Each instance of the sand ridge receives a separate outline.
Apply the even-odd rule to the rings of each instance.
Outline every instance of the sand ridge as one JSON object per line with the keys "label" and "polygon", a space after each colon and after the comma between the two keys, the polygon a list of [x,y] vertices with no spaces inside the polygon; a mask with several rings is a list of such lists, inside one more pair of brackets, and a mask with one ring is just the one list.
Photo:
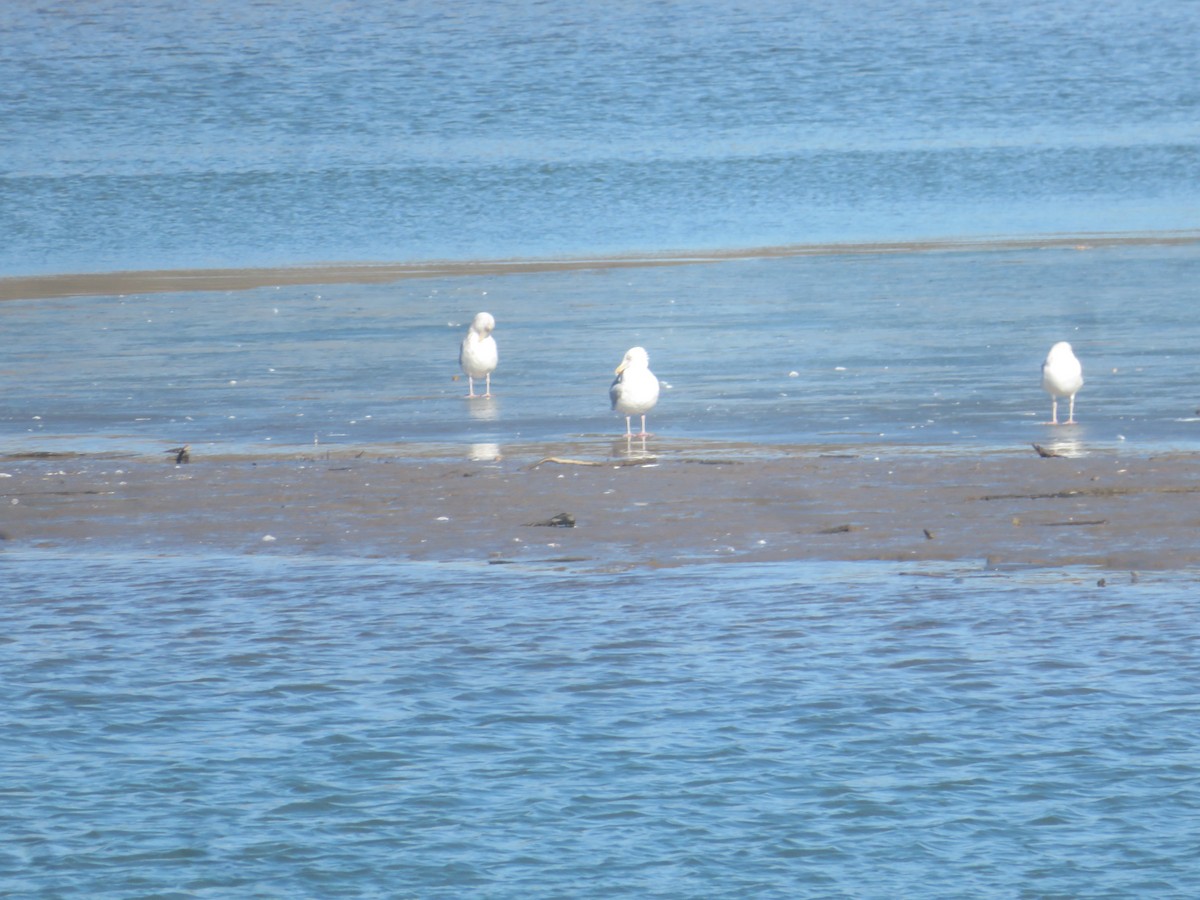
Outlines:
{"label": "sand ridge", "polygon": [[[143,458],[0,458],[0,525],[7,547],[88,547],[168,553],[263,552],[491,563],[566,561],[605,567],[670,566],[719,561],[838,560],[963,560],[987,565],[1098,566],[1113,569],[1183,568],[1199,564],[1200,455],[1185,453],[1149,457],[1104,453],[1078,458],[1040,458],[1035,452],[859,454],[788,448],[750,454],[651,440],[645,451],[592,446],[531,448],[496,460],[453,460],[348,450],[323,455],[227,458],[196,456],[189,465]],[[564,513],[575,525],[550,524]]]}
{"label": "sand ridge", "polygon": [[382,284],[411,279],[546,273],[550,272],[691,265],[743,259],[865,254],[1074,249],[1087,250],[1102,247],[1150,245],[1180,245],[1200,242],[1200,233],[1187,232],[1111,233],[953,238],[910,241],[810,244],[615,255],[574,258],[514,259],[373,263],[341,263],[268,267],[188,269],[59,274],[0,277],[0,300],[41,299],[81,296],[107,296],[194,291],[236,291],[263,287],[333,284]]}

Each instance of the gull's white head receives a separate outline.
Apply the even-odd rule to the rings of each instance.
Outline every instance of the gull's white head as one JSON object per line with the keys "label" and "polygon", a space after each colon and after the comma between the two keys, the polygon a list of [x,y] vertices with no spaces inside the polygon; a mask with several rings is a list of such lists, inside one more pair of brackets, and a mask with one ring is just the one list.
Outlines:
{"label": "gull's white head", "polygon": [[1071,397],[1083,386],[1082,365],[1074,354],[1071,345],[1063,340],[1052,346],[1042,366],[1042,388],[1053,396]]}
{"label": "gull's white head", "polygon": [[1053,363],[1055,361],[1061,359],[1071,359],[1074,355],[1070,342],[1061,341],[1054,344],[1049,351],[1047,358],[1047,362]]}
{"label": "gull's white head", "polygon": [[649,359],[647,351],[640,346],[629,349],[625,354],[620,365],[615,369],[615,374],[619,375],[629,368],[649,368]]}
{"label": "gull's white head", "polygon": [[486,312],[481,312],[475,315],[471,325],[471,330],[484,337],[489,336],[495,327],[495,320],[493,316]]}

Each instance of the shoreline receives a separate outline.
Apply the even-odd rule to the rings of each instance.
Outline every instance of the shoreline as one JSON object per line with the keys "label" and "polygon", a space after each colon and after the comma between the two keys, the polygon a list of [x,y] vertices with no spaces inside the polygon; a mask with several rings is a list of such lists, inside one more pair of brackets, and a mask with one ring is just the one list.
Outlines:
{"label": "shoreline", "polygon": [[292,266],[99,272],[0,277],[0,301],[56,299],[83,296],[248,290],[261,287],[333,284],[380,284],[413,279],[495,276],[603,269],[641,268],[708,264],[728,261],[813,256],[957,252],[998,252],[1018,250],[1092,249],[1127,246],[1178,246],[1200,243],[1200,231],[1148,233],[1089,233],[869,242],[798,244],[780,246],[579,257],[378,263],[335,263]]}
{"label": "shoreline", "polygon": [[[519,455],[473,461],[399,457],[352,451],[317,456],[250,459],[195,459],[189,464],[95,457],[0,459],[0,559],[4,549],[319,556],[492,564],[561,564],[603,570],[673,567],[716,562],[867,561],[976,563],[986,568],[1087,566],[1111,570],[1168,570],[1200,567],[1196,494],[1200,494],[1200,453],[1174,452],[1155,457],[1102,452],[1079,458],[1043,458],[1034,453],[866,455],[805,450],[768,457],[678,448],[651,442],[647,456],[615,456],[592,445],[528,447]],[[575,525],[550,524],[563,513]]]}

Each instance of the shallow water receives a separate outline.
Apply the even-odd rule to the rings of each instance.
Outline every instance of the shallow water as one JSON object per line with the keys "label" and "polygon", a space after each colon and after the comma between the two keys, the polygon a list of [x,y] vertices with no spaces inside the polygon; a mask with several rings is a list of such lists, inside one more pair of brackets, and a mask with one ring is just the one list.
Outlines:
{"label": "shallow water", "polygon": [[906,573],[893,564],[724,566],[616,576],[509,567],[423,565],[336,559],[86,557],[23,550],[0,556],[7,600],[0,609],[5,773],[0,872],[13,896],[657,896],[1187,896],[1200,889],[1191,837],[1200,768],[1193,735],[1200,684],[1195,579],[1175,572],[1141,579],[1064,571],[990,571],[943,565]]}
{"label": "shallow water", "polygon": [[[691,897],[1194,896],[1200,887],[1190,825],[1197,807],[1196,572],[1097,572],[813,563],[587,571],[274,555],[262,547],[238,557],[169,545],[163,556],[29,548],[0,538],[0,769],[0,893],[15,896]],[[1196,229],[1200,199],[1196,102],[1200,37],[1194,5],[1165,2],[757,4],[569,3],[346,5],[101,0],[83,5],[1,4],[0,275],[315,262],[577,255],[831,242]],[[603,451],[623,426],[607,409],[607,385],[624,350],[642,343],[667,387],[649,426],[675,446],[944,453],[1022,450],[1035,440],[1075,453],[1195,451],[1198,249],[1168,245],[756,259],[680,267],[0,303],[0,452],[145,455],[190,442],[195,458],[336,450],[398,456],[516,454],[563,442]],[[1075,428],[1048,432],[1037,368],[1051,343],[1071,340],[1086,368]],[[498,316],[496,400],[466,403],[454,360],[465,325],[482,308]]]}
{"label": "shallow water", "polygon": [[[473,447],[606,440],[625,430],[608,408],[607,387],[626,348],[643,344],[666,389],[648,420],[652,431],[672,440],[770,445],[919,447],[947,451],[1019,448],[1055,440],[1074,453],[1120,447],[1129,453],[1196,447],[1199,424],[1194,386],[1200,363],[1200,324],[1192,312],[1200,262],[1197,244],[757,259],[680,267],[418,280],[394,283],[0,303],[0,324],[10,345],[3,362],[4,378],[20,388],[0,395],[0,452],[104,452],[151,455],[186,442],[202,454],[287,452],[348,447],[399,455],[435,452],[468,457]],[[465,401],[465,380],[457,381],[457,348],[472,315],[482,308],[495,314],[500,355],[492,401]],[[1074,428],[1048,429],[1049,399],[1040,389],[1039,366],[1051,343],[1071,340],[1086,374]]]}

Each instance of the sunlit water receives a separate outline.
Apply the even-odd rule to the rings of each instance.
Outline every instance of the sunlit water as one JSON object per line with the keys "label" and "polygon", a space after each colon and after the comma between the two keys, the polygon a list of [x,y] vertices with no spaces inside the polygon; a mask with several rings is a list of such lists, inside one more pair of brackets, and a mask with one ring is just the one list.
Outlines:
{"label": "sunlit water", "polygon": [[[144,455],[189,442],[198,456],[369,447],[372,453],[468,455],[471,445],[601,441],[625,430],[609,409],[607,387],[626,348],[642,344],[665,388],[648,421],[653,432],[671,440],[838,446],[882,445],[980,451],[1061,439],[1080,452],[1114,448],[1141,453],[1198,446],[1196,374],[1200,369],[1200,319],[1193,314],[1200,250],[1193,245],[766,259],[682,267],[412,281],[376,286],[283,287],[233,293],[196,293],[2,303],[0,321],[7,340],[2,373],[12,389],[0,394],[0,452],[101,452]],[[494,400],[467,402],[457,363],[458,345],[473,314],[483,308],[496,315],[500,363],[493,378]],[[1040,387],[1040,364],[1052,342],[1070,340],[1085,366],[1075,428],[1046,429],[1051,403]]]}
{"label": "sunlit water", "polygon": [[[1196,573],[998,572],[943,565],[910,575],[886,564],[725,565],[622,573],[334,559],[215,556],[190,547],[154,559],[3,542],[0,552],[0,895],[60,897],[694,897],[1195,896],[1200,890],[1194,843],[1198,790]],[[1194,230],[1200,209],[1197,12],[1191,3],[581,4],[35,3],[0,4],[0,274],[607,253],[932,237]],[[154,454],[190,442],[195,457],[337,449],[398,456],[504,454],[561,442],[601,448],[623,427],[606,406],[612,370],[628,347],[643,344],[666,388],[649,426],[672,445],[774,447],[1003,452],[1053,440],[1078,453],[1196,450],[1200,256],[1195,245],[1087,248],[765,259],[671,268],[0,303],[0,453]],[[1049,432],[1037,369],[1050,344],[1069,339],[1085,364],[1075,428]],[[498,317],[495,400],[467,403],[454,359],[467,321],[482,308]]]}
{"label": "sunlit water", "polygon": [[655,574],[595,575],[512,567],[395,565],[370,561],[76,557],[29,551],[0,556],[7,600],[0,609],[4,801],[0,817],[0,877],[9,896],[699,897],[1190,896],[1200,890],[1192,827],[1200,797],[1195,728],[1200,682],[1196,581],[1176,575],[1112,579],[1107,588],[1079,572],[987,572],[945,565],[902,574],[894,564],[697,567]]}
{"label": "sunlit water", "polygon": [[1194,4],[1171,0],[1037,3],[982,0],[964,3],[818,0],[806,3],[524,2],[351,5],[322,2],[115,0],[63,5],[20,0],[0,5],[0,79],[4,92],[0,158],[0,274],[319,261],[527,256],[935,236],[1195,228],[1200,197],[1200,133],[1195,85],[1200,78],[1200,18]]}

